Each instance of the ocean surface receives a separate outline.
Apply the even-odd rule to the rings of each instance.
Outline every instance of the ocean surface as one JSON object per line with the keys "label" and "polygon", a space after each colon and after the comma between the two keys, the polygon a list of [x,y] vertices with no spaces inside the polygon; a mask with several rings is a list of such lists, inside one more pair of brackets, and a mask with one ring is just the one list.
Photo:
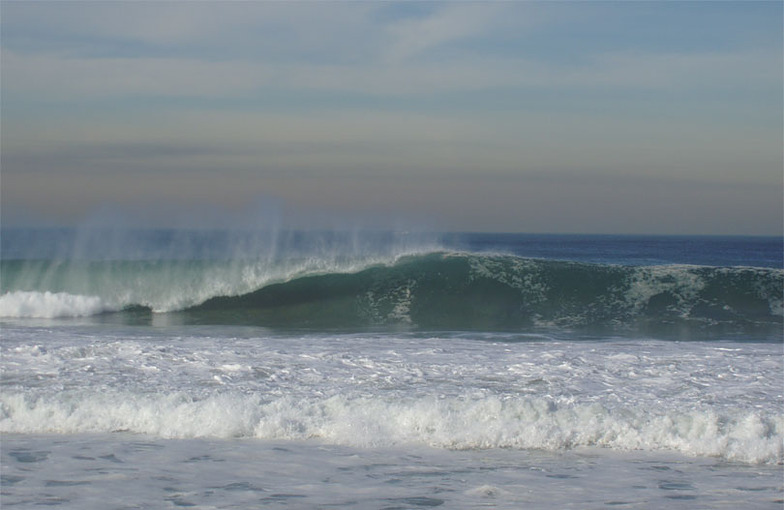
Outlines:
{"label": "ocean surface", "polygon": [[345,508],[349,509],[492,508],[783,508],[784,500],[784,267],[782,237],[676,237],[426,233],[359,231],[79,229],[6,229],[1,232],[0,299],[0,505],[11,508],[50,506],[85,509],[171,508]]}

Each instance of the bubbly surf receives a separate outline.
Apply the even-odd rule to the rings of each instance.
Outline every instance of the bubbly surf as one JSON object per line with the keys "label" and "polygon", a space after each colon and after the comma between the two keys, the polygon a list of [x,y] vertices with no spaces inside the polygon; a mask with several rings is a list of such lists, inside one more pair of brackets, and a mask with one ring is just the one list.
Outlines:
{"label": "bubbly surf", "polygon": [[67,434],[129,432],[165,438],[251,438],[301,441],[315,438],[330,444],[367,448],[420,444],[438,448],[461,449],[485,449],[500,448],[564,450],[582,447],[601,447],[619,450],[676,451],[687,455],[720,457],[726,460],[753,463],[783,463],[784,416],[765,416],[755,412],[718,414],[712,411],[688,411],[665,414],[640,409],[610,410],[600,405],[558,405],[544,399],[424,399],[408,402],[387,402],[381,399],[333,397],[314,401],[283,399],[265,403],[255,396],[215,396],[197,401],[186,395],[147,396],[123,394],[96,395],[79,398],[65,393],[61,400],[31,399],[22,395],[3,396],[3,417],[0,428],[5,433],[48,433]]}
{"label": "bubbly surf", "polygon": [[[691,456],[709,456],[746,463],[776,464],[784,462],[784,414],[776,404],[781,357],[777,344],[759,344],[743,349],[733,344],[691,346],[672,342],[643,342],[635,355],[616,343],[503,340],[501,336],[482,342],[460,338],[383,335],[235,338],[194,337],[177,339],[151,338],[78,342],[67,333],[56,333],[47,347],[23,342],[4,350],[6,388],[0,397],[0,432],[40,434],[132,433],[164,438],[258,439],[299,441],[316,439],[329,444],[368,448],[416,445],[452,449],[536,449],[556,451],[595,446],[617,450],[672,451]],[[28,385],[59,373],[57,386]]]}

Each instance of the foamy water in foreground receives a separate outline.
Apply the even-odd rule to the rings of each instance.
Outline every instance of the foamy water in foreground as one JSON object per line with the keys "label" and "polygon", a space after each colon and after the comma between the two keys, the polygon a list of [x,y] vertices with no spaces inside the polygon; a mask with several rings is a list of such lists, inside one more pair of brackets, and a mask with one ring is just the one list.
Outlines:
{"label": "foamy water in foreground", "polygon": [[413,509],[435,507],[455,509],[495,508],[500,509],[545,509],[560,508],[781,509],[781,470],[773,467],[730,463],[711,458],[692,458],[669,453],[620,452],[592,449],[558,451],[494,449],[486,450],[445,450],[413,445],[388,448],[359,448],[325,444],[319,441],[245,440],[166,440],[122,433],[109,435],[45,436],[12,435],[4,439],[3,505],[35,509],[43,505],[87,510],[186,507],[210,509],[286,508]]}
{"label": "foamy water in foreground", "polygon": [[586,506],[610,504],[631,507],[731,508],[741,503],[756,509],[781,507],[784,452],[784,397],[780,378],[784,367],[780,343],[563,340],[534,335],[492,334],[274,334],[251,328],[164,327],[156,329],[84,324],[42,323],[35,327],[3,326],[0,430],[3,434],[3,505],[59,503],[74,508],[127,508],[188,503],[207,508],[287,507],[406,508],[442,505],[448,507],[547,508],[586,497]]}

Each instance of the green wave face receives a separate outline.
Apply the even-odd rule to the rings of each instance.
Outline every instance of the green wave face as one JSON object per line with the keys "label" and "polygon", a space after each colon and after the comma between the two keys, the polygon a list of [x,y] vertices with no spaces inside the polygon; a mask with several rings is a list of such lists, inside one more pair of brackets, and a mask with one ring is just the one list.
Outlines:
{"label": "green wave face", "polygon": [[642,332],[689,329],[738,330],[759,329],[780,332],[782,321],[782,285],[784,274],[781,270],[679,266],[629,267],[537,260],[506,256],[432,254],[403,259],[393,266],[372,267],[353,274],[333,274],[310,276],[268,286],[249,294],[235,297],[216,297],[180,314],[185,321],[205,323],[215,322],[301,327],[348,327],[367,326],[449,330],[516,330],[538,328],[561,329],[638,329]]}
{"label": "green wave face", "polygon": [[781,339],[784,270],[763,268],[683,266],[621,266],[522,258],[508,255],[491,255],[442,252],[407,256],[385,263],[368,263],[363,267],[334,269],[293,261],[276,270],[241,262],[174,261],[160,262],[131,261],[75,263],[48,266],[46,262],[3,263],[3,291],[46,291],[98,297],[106,304],[101,310],[120,311],[118,315],[128,320],[149,320],[149,316],[166,316],[168,321],[189,324],[231,324],[286,328],[399,328],[419,330],[531,330],[638,331],[642,334],[693,336],[705,332],[760,332],[766,338]]}

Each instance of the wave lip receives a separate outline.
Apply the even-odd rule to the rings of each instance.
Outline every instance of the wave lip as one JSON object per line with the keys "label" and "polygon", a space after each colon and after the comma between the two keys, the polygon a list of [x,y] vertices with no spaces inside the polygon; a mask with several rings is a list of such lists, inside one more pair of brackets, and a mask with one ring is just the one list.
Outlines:
{"label": "wave lip", "polygon": [[649,266],[632,267],[520,258],[513,256],[439,252],[402,258],[392,265],[370,267],[355,273],[335,273],[306,276],[267,286],[247,294],[229,297],[216,297],[180,313],[185,321],[236,321],[274,326],[301,325],[352,326],[408,326],[427,329],[466,330],[517,330],[529,328],[639,328],[653,332],[665,329],[735,328],[739,331],[780,331],[782,319],[782,287],[784,271],[772,269],[742,268],[718,268],[698,266]]}
{"label": "wave lip", "polygon": [[49,319],[53,318],[84,317],[98,314],[114,309],[97,296],[77,295],[64,292],[13,291],[0,295],[0,318],[40,318]]}
{"label": "wave lip", "polygon": [[396,327],[432,330],[502,330],[600,328],[615,330],[637,330],[647,334],[701,334],[711,329],[717,333],[746,333],[779,339],[784,315],[784,270],[768,268],[689,266],[625,266],[523,258],[517,256],[455,252],[427,252],[381,257],[287,260],[270,266],[262,262],[169,261],[158,263],[136,261],[57,265],[8,262],[4,266],[4,282],[9,292],[0,297],[0,317],[29,318],[79,317],[112,311],[145,309],[157,313],[168,313],[173,323],[249,325],[288,328],[335,328]]}

